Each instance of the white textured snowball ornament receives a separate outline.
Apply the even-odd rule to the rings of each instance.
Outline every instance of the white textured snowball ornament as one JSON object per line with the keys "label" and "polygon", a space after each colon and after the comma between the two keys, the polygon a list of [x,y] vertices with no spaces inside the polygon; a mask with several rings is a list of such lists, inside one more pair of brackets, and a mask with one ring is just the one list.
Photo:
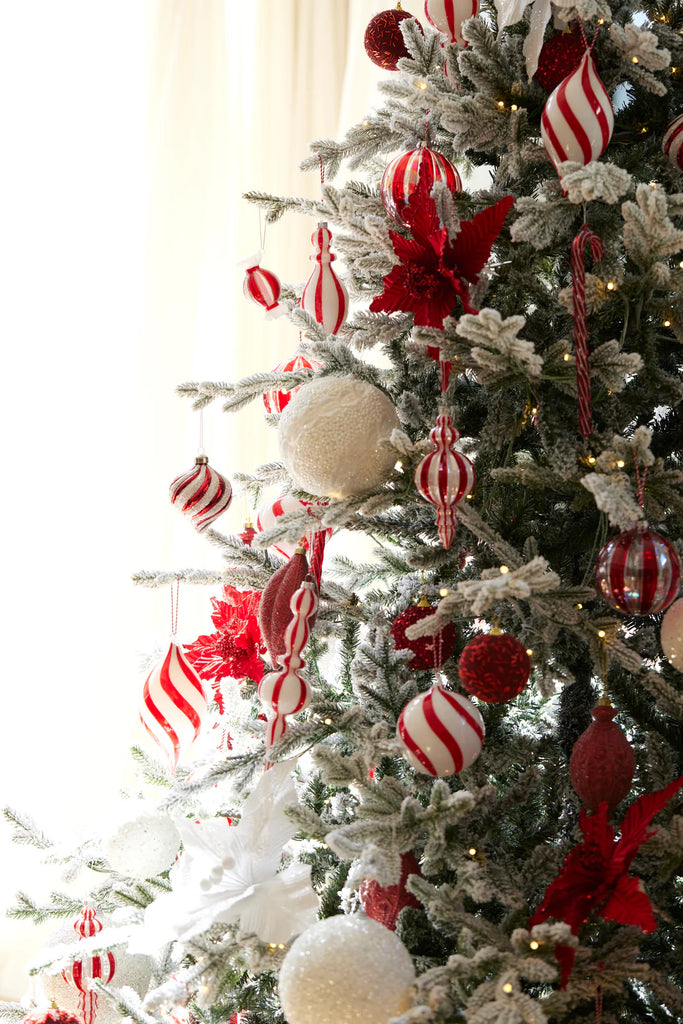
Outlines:
{"label": "white textured snowball ornament", "polygon": [[171,818],[167,815],[149,808],[137,809],[137,813],[132,813],[112,832],[105,846],[106,857],[110,865],[116,872],[137,879],[144,879],[154,877],[166,870],[173,864],[180,845],[180,833]]}
{"label": "white textured snowball ornament", "polygon": [[663,653],[672,666],[683,673],[683,597],[674,602],[664,614],[661,627],[660,637]]}
{"label": "white textured snowball ornament", "polygon": [[313,494],[339,499],[363,493],[383,483],[391,473],[397,454],[383,444],[389,441],[393,430],[400,427],[398,416],[390,399],[379,389],[352,376],[340,377],[327,376],[303,385],[282,413],[279,426],[279,436],[282,459],[296,486]]}
{"label": "white textured snowball ornament", "polygon": [[362,914],[332,916],[309,928],[297,938],[285,957],[279,976],[279,989],[283,1010],[289,1024],[382,1024],[407,1011],[411,1003],[411,987],[415,979],[413,962],[406,948],[391,930]]}

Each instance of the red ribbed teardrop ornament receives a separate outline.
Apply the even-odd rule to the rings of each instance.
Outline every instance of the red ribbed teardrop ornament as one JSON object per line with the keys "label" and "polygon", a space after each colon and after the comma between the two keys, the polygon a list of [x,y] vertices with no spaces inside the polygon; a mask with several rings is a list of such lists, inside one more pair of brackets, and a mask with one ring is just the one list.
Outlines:
{"label": "red ribbed teardrop ornament", "polygon": [[593,722],[578,739],[574,745],[570,761],[570,777],[575,790],[582,801],[590,810],[596,811],[602,801],[606,802],[610,813],[630,792],[635,766],[633,750],[623,732],[613,721],[617,712],[612,706],[601,704],[592,709]]}

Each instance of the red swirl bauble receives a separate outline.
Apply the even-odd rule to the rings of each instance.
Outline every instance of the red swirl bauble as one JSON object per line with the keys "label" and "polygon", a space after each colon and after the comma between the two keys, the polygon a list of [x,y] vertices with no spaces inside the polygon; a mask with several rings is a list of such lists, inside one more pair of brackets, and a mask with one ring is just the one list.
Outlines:
{"label": "red swirl bauble", "polygon": [[634,528],[621,534],[607,542],[598,555],[595,578],[598,591],[609,605],[622,613],[638,616],[650,615],[665,610],[678,596],[680,580],[680,561],[676,550],[666,538],[641,523]]}
{"label": "red swirl bauble", "polygon": [[428,605],[415,604],[411,606],[397,616],[390,629],[396,649],[410,649],[413,653],[413,657],[408,663],[409,667],[416,671],[438,668],[451,657],[455,649],[457,633],[453,622],[445,622],[439,633],[410,639],[406,635],[406,629],[414,623],[435,613],[435,609]]}
{"label": "red swirl bauble", "polygon": [[571,30],[553,35],[544,43],[539,56],[538,67],[534,77],[545,91],[549,94],[569,75],[576,70],[586,50],[586,46],[580,31],[580,27],[577,22]]}
{"label": "red swirl bauble", "polygon": [[464,648],[460,657],[458,668],[461,681],[467,692],[488,703],[504,703],[519,695],[526,685],[529,679],[531,668],[530,658],[521,642],[509,634],[491,633],[478,636]]}
{"label": "red swirl bauble", "polygon": [[371,20],[366,29],[364,43],[367,54],[375,64],[387,70],[396,70],[398,59],[411,56],[405,45],[400,26],[402,20],[412,17],[410,13],[397,9],[390,9],[379,13]]}
{"label": "red swirl bauble", "polygon": [[635,766],[634,753],[625,735],[613,721],[617,711],[609,705],[599,705],[591,710],[594,721],[579,737],[574,745],[570,761],[570,777],[575,790],[586,807],[596,812],[601,802],[606,802],[611,812],[630,792]]}
{"label": "red swirl bauble", "polygon": [[391,930],[395,930],[400,911],[405,907],[419,908],[420,904],[416,897],[406,889],[406,883],[409,875],[414,874],[421,876],[419,864],[414,855],[410,852],[401,855],[401,876],[398,884],[391,886],[383,887],[375,880],[367,880],[362,883],[360,890],[361,903],[365,914]]}

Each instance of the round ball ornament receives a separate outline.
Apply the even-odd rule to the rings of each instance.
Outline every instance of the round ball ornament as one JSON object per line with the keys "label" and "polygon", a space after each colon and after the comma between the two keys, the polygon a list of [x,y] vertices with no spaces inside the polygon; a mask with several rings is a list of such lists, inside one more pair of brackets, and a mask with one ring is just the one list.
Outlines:
{"label": "round ball ornament", "polygon": [[283,1011],[289,1024],[383,1024],[407,1011],[411,1004],[411,987],[415,979],[413,962],[406,948],[391,930],[362,914],[331,916],[310,927],[297,938],[284,958],[279,977],[279,990]]}
{"label": "round ball ornament", "polygon": [[456,774],[470,766],[481,753],[485,731],[484,722],[478,710],[466,697],[448,691],[438,683],[427,691],[419,694],[406,705],[399,716],[397,733],[404,745],[403,755],[416,770],[434,777],[442,777]]}
{"label": "round ball ornament", "polygon": [[504,703],[511,700],[520,694],[528,682],[531,670],[530,658],[525,648],[518,639],[508,634],[492,631],[477,637],[465,646],[460,657],[458,668],[461,681],[467,692],[487,703]]}
{"label": "round ball ornament", "polygon": [[570,761],[570,774],[573,787],[586,807],[596,812],[601,802],[606,802],[610,812],[630,793],[635,767],[634,753],[625,735],[613,721],[617,712],[606,700],[590,711],[594,721],[579,737],[574,745]]}
{"label": "round ball ornament", "polygon": [[391,9],[383,11],[374,16],[366,28],[364,42],[366,52],[373,63],[386,70],[396,70],[398,59],[410,56],[404,41],[400,26],[402,20],[413,17],[410,13],[401,10],[400,6],[396,9]]}
{"label": "round ball ornament", "polygon": [[[273,529],[281,517],[290,514],[305,511],[311,520],[311,525],[305,530],[305,536],[295,539],[281,538],[271,545],[282,557],[289,559],[300,545],[307,549],[314,535],[318,530],[320,513],[317,506],[313,503],[297,498],[290,494],[282,495],[274,501],[266,504],[258,511],[256,519],[258,530],[262,532]],[[328,536],[333,532],[330,528],[326,532]]]}
{"label": "round ball ornament", "polygon": [[440,32],[448,37],[450,41],[462,46],[466,44],[461,34],[462,24],[468,19],[477,15],[479,8],[478,0],[425,0],[424,8],[426,17],[429,23]]}
{"label": "round ball ornament", "polygon": [[440,668],[454,653],[457,637],[455,625],[451,622],[445,622],[438,633],[409,639],[406,634],[408,627],[421,620],[434,614],[434,609],[425,598],[416,603],[399,614],[393,622],[390,630],[397,650],[408,649],[414,653],[408,664],[411,669],[418,671]]}
{"label": "round ball ornament", "polygon": [[390,216],[401,223],[406,224],[404,216],[410,200],[421,179],[431,191],[435,182],[441,182],[453,193],[462,191],[462,182],[457,170],[447,158],[423,145],[395,157],[385,170],[380,183],[380,192],[383,204]]}
{"label": "round ball ornament", "polygon": [[609,605],[624,614],[639,616],[651,615],[666,609],[678,595],[680,579],[680,561],[676,550],[666,538],[652,530],[643,522],[634,528],[621,534],[607,542],[598,555],[595,578],[598,591]]}
{"label": "round ball ornament", "polygon": [[683,599],[679,599],[670,606],[663,617],[661,628],[660,637],[663,653],[672,666],[680,671],[683,671]]}
{"label": "round ball ornament", "polygon": [[130,815],[118,825],[109,837],[105,846],[105,853],[110,866],[118,873],[139,880],[155,877],[170,868],[174,861],[180,845],[181,839],[178,829],[170,817],[158,811],[146,808]]}
{"label": "round ball ornament", "polygon": [[581,35],[579,23],[578,22],[563,32],[556,33],[548,38],[542,46],[539,57],[537,70],[534,77],[546,92],[550,93],[569,75],[576,70],[585,52],[585,43]]}
{"label": "round ball ornament", "polygon": [[[302,384],[288,390],[272,390],[264,393],[263,399],[267,413],[281,413]],[[277,364],[271,372],[276,373],[292,373],[301,370],[308,370],[315,371],[321,368],[322,364],[298,353],[293,357]]]}
{"label": "round ball ornament", "polygon": [[397,456],[387,445],[393,431],[400,426],[398,416],[390,399],[379,388],[351,376],[341,377],[325,376],[303,385],[282,414],[279,425],[279,441],[283,462],[295,485],[310,493],[339,499],[363,493],[386,482]]}
{"label": "round ball ornament", "polygon": [[683,114],[678,114],[671,122],[667,128],[663,137],[662,144],[662,149],[672,166],[679,171],[683,170]]}

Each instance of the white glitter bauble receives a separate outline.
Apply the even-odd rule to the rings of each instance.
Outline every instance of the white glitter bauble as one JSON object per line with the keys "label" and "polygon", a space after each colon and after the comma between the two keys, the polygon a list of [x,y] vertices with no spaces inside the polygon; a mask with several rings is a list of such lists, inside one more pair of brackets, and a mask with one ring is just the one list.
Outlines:
{"label": "white glitter bauble", "polygon": [[663,616],[660,634],[660,638],[663,652],[670,664],[683,673],[683,598],[678,598],[668,609]]}
{"label": "white glitter bauble", "polygon": [[407,1011],[411,1004],[411,986],[415,980],[414,966],[408,951],[392,931],[361,913],[347,916],[339,915],[323,920],[308,929],[296,939],[284,959],[279,976],[279,989],[283,1010],[289,1024],[381,1024]]}
{"label": "white glitter bauble", "polygon": [[[113,948],[116,963],[115,972],[111,984],[112,988],[131,987],[141,998],[146,995],[151,981],[153,962],[151,958],[144,955],[132,955],[127,953],[122,946]],[[79,1007],[79,991],[65,981],[60,973],[55,975],[42,974],[38,977],[38,987],[42,992],[44,998],[63,1009],[71,1012],[82,1019]],[[110,1000],[105,994],[98,994],[97,1009],[94,1024],[116,1024],[121,1021],[122,1015],[115,1000]],[[69,926],[69,934],[61,934],[62,940],[73,944],[74,940],[73,926]]]}
{"label": "white glitter bauble", "polygon": [[339,499],[362,493],[383,483],[389,475],[396,461],[396,454],[382,445],[400,425],[396,410],[388,397],[373,385],[350,376],[341,378],[328,376],[304,384],[282,413],[279,425],[280,448],[284,464],[296,486],[313,494]]}
{"label": "white glitter bauble", "polygon": [[144,879],[156,876],[170,867],[173,863],[181,842],[179,831],[171,818],[161,812],[150,810],[142,810],[119,824],[106,843],[105,852],[110,866],[118,873],[137,879]]}

